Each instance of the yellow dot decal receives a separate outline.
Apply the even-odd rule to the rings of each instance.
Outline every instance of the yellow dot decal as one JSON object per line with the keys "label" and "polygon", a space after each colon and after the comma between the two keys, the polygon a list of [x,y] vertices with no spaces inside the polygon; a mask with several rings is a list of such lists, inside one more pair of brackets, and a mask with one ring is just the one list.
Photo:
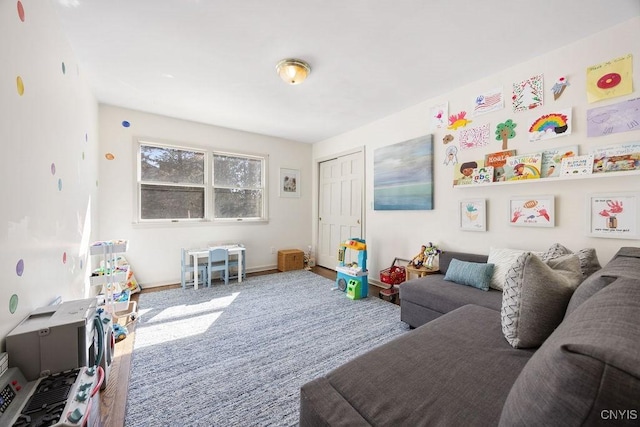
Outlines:
{"label": "yellow dot decal", "polygon": [[17,91],[20,96],[22,96],[24,93],[24,84],[22,79],[19,75],[16,80],[17,86]]}

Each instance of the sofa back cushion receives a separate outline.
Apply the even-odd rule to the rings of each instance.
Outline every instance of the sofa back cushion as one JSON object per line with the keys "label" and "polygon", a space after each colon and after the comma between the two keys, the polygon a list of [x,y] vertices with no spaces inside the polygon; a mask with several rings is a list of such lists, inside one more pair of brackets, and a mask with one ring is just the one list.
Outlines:
{"label": "sofa back cushion", "polygon": [[640,277],[640,248],[626,247],[622,247],[616,254],[610,262],[603,268],[594,273],[585,280],[578,288],[573,295],[566,310],[565,317],[569,316],[577,307],[599,291],[620,277],[636,278]]}
{"label": "sofa back cushion", "polygon": [[[640,398],[640,279],[620,278],[580,305],[571,316],[567,317],[527,363],[515,382],[505,402],[500,421],[500,426],[525,425],[601,425],[611,413],[622,414],[637,409]],[[631,420],[627,419],[627,423],[637,423],[637,419]],[[625,425],[619,419],[615,425]]]}
{"label": "sofa back cushion", "polygon": [[444,274],[447,272],[449,265],[454,258],[463,261],[481,263],[486,263],[488,258],[487,255],[474,254],[461,252],[451,251],[443,251],[439,256],[438,264],[440,272]]}

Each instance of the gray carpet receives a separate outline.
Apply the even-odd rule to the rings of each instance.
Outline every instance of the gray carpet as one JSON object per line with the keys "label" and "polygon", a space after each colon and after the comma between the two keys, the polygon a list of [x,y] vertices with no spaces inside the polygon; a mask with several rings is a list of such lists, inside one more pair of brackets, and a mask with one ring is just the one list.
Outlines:
{"label": "gray carpet", "polygon": [[299,424],[299,386],[345,362],[408,331],[408,326],[400,321],[400,308],[375,296],[353,302],[342,292],[331,290],[334,282],[310,272],[301,270],[290,272],[250,277],[241,284],[216,284],[212,288],[178,289],[141,294],[139,301],[140,318],[136,328],[125,425],[130,427],[149,426],[288,426]]}

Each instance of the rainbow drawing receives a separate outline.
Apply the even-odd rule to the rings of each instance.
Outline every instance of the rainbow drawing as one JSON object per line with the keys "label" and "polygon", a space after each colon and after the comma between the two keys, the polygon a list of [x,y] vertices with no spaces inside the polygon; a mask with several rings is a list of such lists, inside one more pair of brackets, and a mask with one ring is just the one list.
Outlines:
{"label": "rainbow drawing", "polygon": [[544,115],[535,120],[529,129],[529,141],[536,141],[571,134],[571,109],[569,109]]}

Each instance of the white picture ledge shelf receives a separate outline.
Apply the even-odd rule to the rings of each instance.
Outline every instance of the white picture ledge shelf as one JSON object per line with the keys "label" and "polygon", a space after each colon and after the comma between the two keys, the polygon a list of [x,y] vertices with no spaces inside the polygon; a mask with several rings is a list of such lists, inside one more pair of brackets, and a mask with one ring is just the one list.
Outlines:
{"label": "white picture ledge shelf", "polygon": [[517,180],[504,181],[488,183],[457,185],[453,185],[454,189],[467,188],[474,188],[490,186],[494,187],[495,186],[529,183],[535,183],[560,182],[565,181],[586,179],[607,178],[632,176],[636,176],[640,175],[640,170],[634,170],[632,171],[608,172],[598,173],[587,175],[581,175],[564,177],[542,178],[537,179]]}

